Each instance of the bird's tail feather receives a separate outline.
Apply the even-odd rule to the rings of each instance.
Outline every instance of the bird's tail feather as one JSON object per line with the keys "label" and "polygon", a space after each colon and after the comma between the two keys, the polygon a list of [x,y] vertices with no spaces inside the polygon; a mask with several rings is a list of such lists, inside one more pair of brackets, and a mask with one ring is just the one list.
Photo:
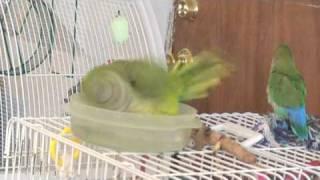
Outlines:
{"label": "bird's tail feather", "polygon": [[292,130],[297,137],[302,140],[307,140],[309,135],[309,131],[308,127],[307,122],[308,117],[304,106],[302,107],[296,108],[292,108],[288,109],[288,113]]}
{"label": "bird's tail feather", "polygon": [[183,85],[183,90],[182,94],[180,98],[181,101],[186,101],[194,99],[205,98],[208,94],[208,90],[213,88],[220,84],[221,80],[230,74],[234,69],[232,65],[222,60],[222,58],[213,52],[205,51],[194,57],[193,63],[182,65],[177,68],[174,68],[170,73],[178,77]]}

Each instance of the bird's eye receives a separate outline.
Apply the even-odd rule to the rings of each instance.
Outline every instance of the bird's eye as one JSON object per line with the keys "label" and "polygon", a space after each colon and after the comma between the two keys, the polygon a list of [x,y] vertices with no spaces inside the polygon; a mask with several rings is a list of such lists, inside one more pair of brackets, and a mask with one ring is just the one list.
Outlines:
{"label": "bird's eye", "polygon": [[134,86],[136,85],[136,81],[135,80],[131,80],[130,83],[133,87]]}

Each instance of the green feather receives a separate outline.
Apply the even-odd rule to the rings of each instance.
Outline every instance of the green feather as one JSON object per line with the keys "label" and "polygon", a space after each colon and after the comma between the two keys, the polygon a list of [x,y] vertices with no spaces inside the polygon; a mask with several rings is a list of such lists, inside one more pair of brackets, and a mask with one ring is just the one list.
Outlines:
{"label": "green feather", "polygon": [[123,60],[116,61],[109,65],[104,65],[93,69],[83,78],[81,91],[82,97],[86,98],[92,104],[101,107],[116,110],[145,113],[176,115],[179,111],[179,104],[184,101],[206,97],[210,88],[214,87],[220,83],[221,79],[229,75],[232,69],[230,65],[226,63],[219,57],[212,53],[204,52],[195,57],[195,62],[190,64],[176,66],[173,70],[169,72],[159,66],[151,59]]}
{"label": "green feather", "polygon": [[292,53],[290,49],[289,49],[287,45],[281,45],[278,49],[275,56],[273,60],[271,72],[268,83],[268,90],[269,100],[273,103],[277,104],[278,106],[285,107],[296,107],[300,106],[305,105],[305,99],[307,94],[305,84],[303,79],[301,75],[295,65]]}
{"label": "green feather", "polygon": [[180,67],[171,72],[172,75],[177,77],[181,83],[183,87],[180,97],[180,101],[186,101],[194,99],[202,98],[206,97],[205,94],[208,94],[209,89],[213,89],[215,87],[220,84],[221,80],[230,74],[234,69],[232,65],[222,60],[218,55],[211,52],[205,51],[194,57],[193,63],[187,64]]}
{"label": "green feather", "polygon": [[200,97],[204,97],[203,94],[209,94],[207,93],[209,89],[210,88],[220,83],[220,79],[211,79],[209,80],[197,83],[194,84],[190,86],[185,90],[181,99],[184,101],[192,100],[193,99],[197,99],[200,95]]}
{"label": "green feather", "polygon": [[179,105],[178,95],[179,89],[179,85],[168,72],[148,59],[140,59],[136,60],[119,60],[109,65],[103,65],[93,69],[82,79],[81,95],[94,105],[105,108],[116,110],[135,112],[153,113],[157,114],[161,113],[168,114],[178,113]]}

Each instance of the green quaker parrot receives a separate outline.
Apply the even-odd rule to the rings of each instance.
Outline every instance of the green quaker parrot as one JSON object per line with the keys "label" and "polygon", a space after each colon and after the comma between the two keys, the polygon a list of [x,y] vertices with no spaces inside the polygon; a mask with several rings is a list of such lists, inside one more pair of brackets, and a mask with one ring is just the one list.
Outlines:
{"label": "green quaker parrot", "polygon": [[289,120],[289,124],[294,134],[301,140],[307,140],[309,131],[307,124],[308,118],[305,107],[305,101],[307,93],[304,80],[297,68],[294,61],[293,55],[290,49],[287,45],[282,44],[278,48],[272,62],[271,72],[269,78],[267,90],[268,97],[268,101],[272,106],[276,115],[281,119],[285,119]]}
{"label": "green quaker parrot", "polygon": [[125,60],[118,60],[109,65],[105,65],[99,66],[88,72],[82,80],[80,95],[93,105],[103,108],[120,111],[159,114],[176,115],[179,111],[180,103],[194,99],[203,98],[208,95],[208,90],[216,86],[220,83],[221,79],[229,75],[233,68],[232,66],[213,53],[209,52],[203,52],[194,57],[194,62],[189,64],[178,64],[169,71],[164,69],[149,59]]}

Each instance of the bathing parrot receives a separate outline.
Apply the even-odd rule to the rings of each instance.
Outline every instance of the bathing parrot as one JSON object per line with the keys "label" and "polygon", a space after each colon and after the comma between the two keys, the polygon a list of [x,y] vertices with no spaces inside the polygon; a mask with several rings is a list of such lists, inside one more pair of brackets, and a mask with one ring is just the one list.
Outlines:
{"label": "bathing parrot", "polygon": [[120,111],[159,114],[175,115],[179,113],[180,103],[194,99],[203,98],[208,95],[208,90],[216,86],[220,83],[221,79],[229,75],[233,68],[233,66],[223,60],[217,55],[211,52],[203,52],[194,57],[194,62],[189,64],[178,64],[168,71],[159,66],[151,59],[123,60],[114,61],[112,64],[99,66],[88,72],[82,80],[81,90],[80,95],[93,105],[103,108]]}

